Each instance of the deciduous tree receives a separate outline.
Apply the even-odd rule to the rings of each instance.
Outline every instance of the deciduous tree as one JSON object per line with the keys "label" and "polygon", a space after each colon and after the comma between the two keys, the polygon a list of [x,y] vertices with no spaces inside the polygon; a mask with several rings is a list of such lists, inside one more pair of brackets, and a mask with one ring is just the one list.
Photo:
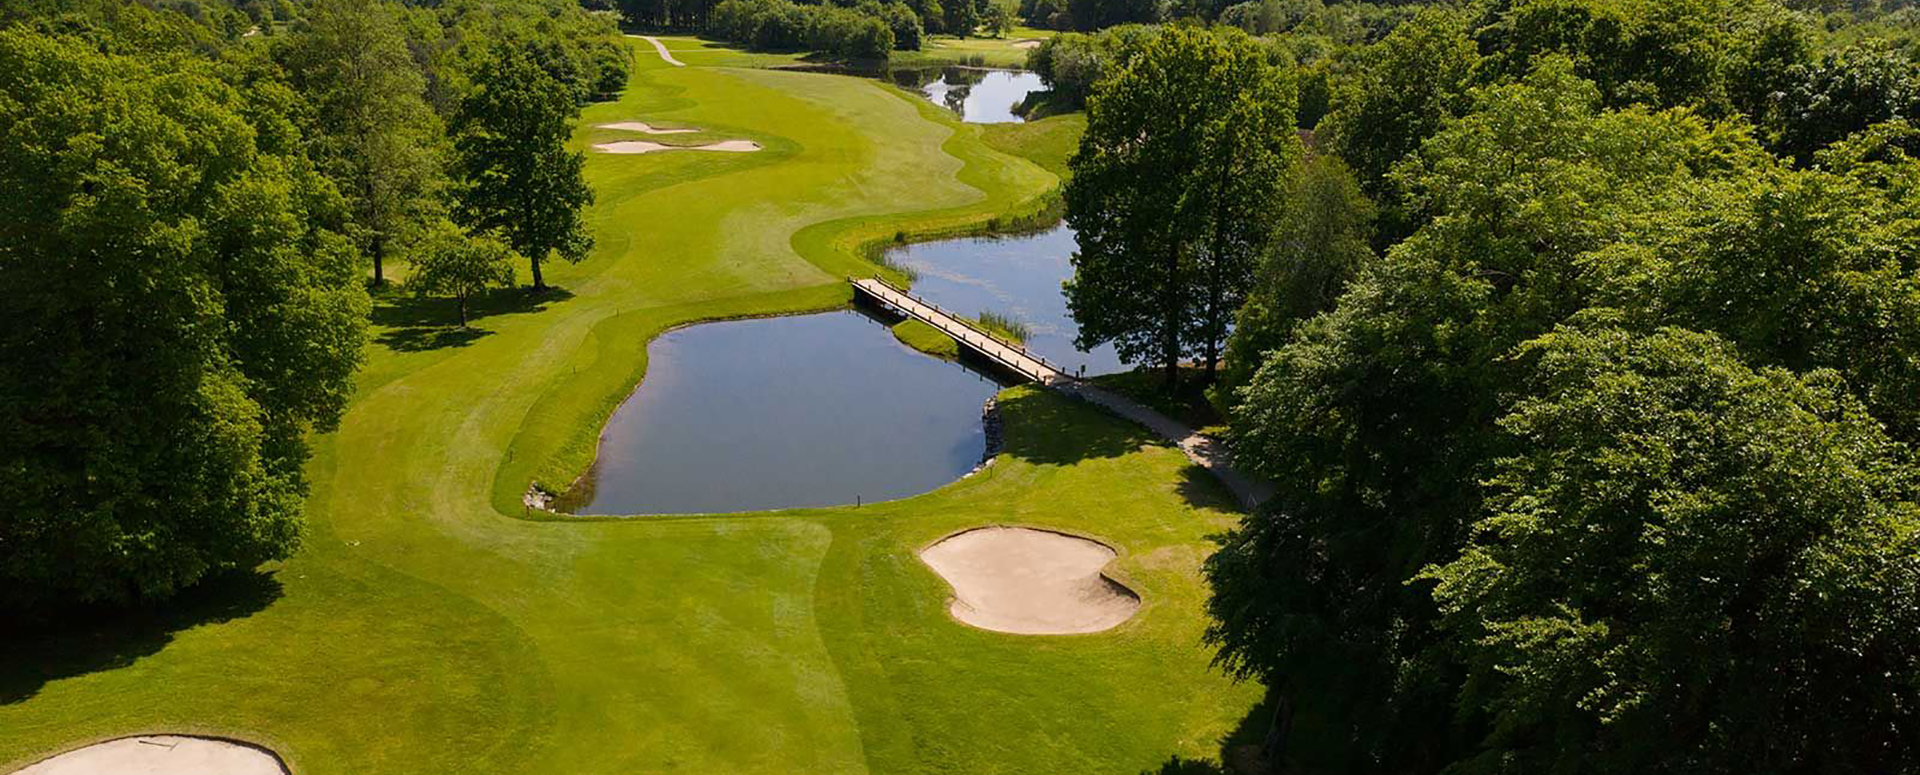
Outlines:
{"label": "deciduous tree", "polygon": [[1464,772],[1899,772],[1920,752],[1920,598],[1920,518],[1910,453],[1886,437],[1833,371],[1750,370],[1724,338],[1672,328],[1641,335],[1604,323],[1610,315],[1595,314],[1526,345],[1521,356],[1534,363],[1524,398],[1499,421],[1517,447],[1493,468],[1488,504],[1463,555],[1429,570],[1446,629],[1471,666],[1462,702],[1491,711],[1495,723],[1484,754],[1458,769]]}
{"label": "deciduous tree", "polygon": [[281,55],[296,87],[313,107],[319,136],[312,138],[315,157],[347,198],[353,215],[353,233],[362,251],[372,259],[375,285],[384,282],[384,262],[392,248],[439,208],[444,175],[440,153],[444,135],[440,121],[424,101],[425,81],[407,48],[401,24],[392,5],[384,0],[321,0],[308,8],[308,23],[302,33],[284,38]]}
{"label": "deciduous tree", "polygon": [[1080,249],[1074,256],[1075,276],[1065,287],[1082,348],[1112,341],[1124,360],[1160,364],[1174,384],[1180,357],[1201,352],[1213,368],[1230,318],[1250,284],[1254,258],[1265,242],[1283,170],[1299,157],[1299,142],[1291,130],[1294,91],[1284,74],[1267,63],[1263,50],[1237,29],[1217,32],[1185,27],[1171,29],[1150,40],[1123,70],[1102,84],[1089,105],[1087,131],[1071,163],[1074,174],[1066,189],[1067,219],[1078,234]]}
{"label": "deciduous tree", "polygon": [[1321,154],[1304,162],[1289,177],[1279,218],[1260,262],[1252,290],[1239,311],[1225,353],[1223,374],[1215,393],[1218,403],[1230,406],[1234,402],[1233,391],[1247,383],[1268,352],[1285,344],[1297,323],[1332,308],[1348,281],[1375,259],[1370,243],[1374,208],[1345,164],[1336,157]]}
{"label": "deciduous tree", "polygon": [[0,318],[0,487],[9,502],[0,519],[0,600],[14,603],[161,598],[219,569],[246,568],[291,554],[301,535],[307,433],[332,427],[344,409],[364,342],[368,302],[353,244],[328,226],[345,222],[335,189],[302,159],[263,151],[254,138],[276,134],[287,119],[223,84],[206,61],[171,55],[144,57],[101,54],[96,42],[45,37],[16,29],[0,33],[0,195]]}
{"label": "deciduous tree", "polygon": [[475,92],[463,102],[455,122],[456,168],[459,178],[457,218],[471,230],[499,233],[514,250],[530,259],[534,290],[545,289],[542,261],[554,255],[568,261],[582,260],[593,245],[582,218],[582,211],[594,198],[583,177],[584,155],[566,148],[577,108],[570,94],[518,47],[501,46],[480,69]]}
{"label": "deciduous tree", "polygon": [[515,279],[513,262],[518,256],[505,244],[487,235],[470,235],[451,222],[441,221],[433,225],[412,251],[412,273],[406,285],[419,296],[438,295],[450,296],[456,300],[460,327],[465,328],[468,322],[468,302],[473,297],[495,287],[511,287]]}

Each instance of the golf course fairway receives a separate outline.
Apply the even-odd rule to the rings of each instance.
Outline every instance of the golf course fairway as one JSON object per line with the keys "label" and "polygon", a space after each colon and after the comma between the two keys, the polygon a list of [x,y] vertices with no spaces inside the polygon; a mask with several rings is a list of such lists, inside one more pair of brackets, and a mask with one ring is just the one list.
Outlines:
{"label": "golf course fairway", "polygon": [[[375,299],[374,335],[353,405],[337,431],[316,437],[306,540],[293,560],[208,584],[162,611],[7,644],[0,690],[0,774],[95,741],[159,732],[232,737],[272,749],[298,775],[434,773],[1135,773],[1186,760],[1217,761],[1227,738],[1248,733],[1259,691],[1210,669],[1199,565],[1234,515],[1217,484],[1142,429],[1045,391],[1021,386],[1000,395],[1006,445],[994,466],[924,496],[862,506],[711,517],[604,519],[527,516],[520,500],[532,480],[561,490],[590,465],[600,424],[643,376],[649,339],[696,321],[831,309],[849,302],[846,275],[874,273],[862,246],[917,235],[954,234],[1034,213],[1051,190],[1080,116],[1005,127],[964,126],[931,102],[868,79],[737,67],[774,61],[686,38],[661,38],[684,68],[632,38],[636,72],[623,98],[586,109],[575,146],[645,137],[599,125],[633,121],[700,130],[671,136],[675,145],[749,139],[760,152],[587,154],[595,251],[580,264],[550,263],[548,296],[503,291],[480,302],[471,332],[452,327],[450,302],[385,291]],[[1138,613],[1104,633],[1028,637],[973,629],[948,615],[951,590],[915,553],[943,536],[983,525],[1026,525],[1093,537],[1119,554],[1106,571],[1141,598]]]}

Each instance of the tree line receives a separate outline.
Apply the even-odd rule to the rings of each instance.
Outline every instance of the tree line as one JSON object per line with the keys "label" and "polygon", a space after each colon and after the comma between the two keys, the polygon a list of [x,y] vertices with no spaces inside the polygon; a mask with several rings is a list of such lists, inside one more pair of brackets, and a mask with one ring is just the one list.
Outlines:
{"label": "tree line", "polygon": [[318,0],[261,4],[182,0],[148,5],[110,0],[26,0],[0,13],[0,187],[0,283],[14,291],[0,298],[0,393],[0,484],[14,499],[0,526],[0,603],[12,607],[162,599],[208,574],[289,556],[300,542],[307,433],[331,429],[344,411],[364,345],[372,290],[386,294],[395,260],[409,265],[404,291],[455,298],[463,327],[471,296],[515,283],[522,261],[540,290],[544,260],[580,260],[592,246],[580,216],[592,196],[581,177],[583,156],[564,147],[581,104],[623,89],[629,61],[613,20],[563,0],[506,4],[453,0],[424,7],[379,0]]}
{"label": "tree line", "polygon": [[1229,25],[1122,28],[1045,50],[1057,90],[1073,68],[1098,70],[1085,89],[1088,129],[1071,164],[1066,218],[1081,240],[1067,294],[1085,346],[1112,341],[1125,357],[1181,378],[1183,360],[1203,365],[1238,463],[1275,481],[1277,495],[1241,522],[1207,564],[1211,642],[1223,669],[1268,686],[1272,722],[1263,748],[1275,765],[1363,772],[1913,772],[1920,752],[1920,502],[1914,444],[1920,437],[1920,136],[1908,103],[1920,68],[1899,38],[1845,35],[1829,14],[1746,0],[1519,0],[1417,9],[1333,52],[1287,31],[1261,39]]}

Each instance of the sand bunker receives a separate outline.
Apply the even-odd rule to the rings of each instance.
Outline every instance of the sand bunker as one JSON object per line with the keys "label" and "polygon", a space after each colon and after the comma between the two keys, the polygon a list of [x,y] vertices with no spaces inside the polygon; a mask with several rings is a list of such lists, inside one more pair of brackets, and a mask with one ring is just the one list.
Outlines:
{"label": "sand bunker", "polygon": [[971,530],[948,537],[921,552],[921,558],[954,588],[951,615],[964,623],[987,630],[1021,634],[1061,634],[1097,632],[1109,629],[1132,617],[1141,605],[1138,595],[1102,574],[1101,569],[1117,556],[1114,550],[1098,542],[1048,531],[1013,527],[989,527]]}
{"label": "sand bunker", "polygon": [[1024,39],[1013,42],[1011,46],[1017,49],[1033,49],[1037,48],[1041,45],[1042,41],[1038,39]]}
{"label": "sand bunker", "polygon": [[175,735],[150,735],[118,739],[85,747],[47,759],[17,771],[14,775],[286,775],[287,771],[277,757],[264,749],[231,741]]}
{"label": "sand bunker", "polygon": [[688,146],[668,145],[646,141],[623,141],[595,144],[594,149],[602,153],[621,154],[641,154],[659,151],[680,150],[735,152],[752,152],[761,150],[761,146],[756,142],[745,140],[727,140],[709,144]]}
{"label": "sand bunker", "polygon": [[658,128],[643,122],[618,122],[600,125],[598,128],[638,132],[658,135],[693,133],[701,131],[695,128]]}

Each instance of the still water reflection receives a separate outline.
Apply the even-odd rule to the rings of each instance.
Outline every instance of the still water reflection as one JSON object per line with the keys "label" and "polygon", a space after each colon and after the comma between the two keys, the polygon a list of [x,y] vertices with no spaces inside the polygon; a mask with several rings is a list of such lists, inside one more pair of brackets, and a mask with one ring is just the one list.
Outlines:
{"label": "still water reflection", "polygon": [[985,442],[980,416],[983,404],[1000,386],[965,366],[928,357],[898,343],[884,323],[858,311],[843,311],[805,316],[702,324],[666,333],[650,343],[647,374],[636,392],[615,412],[602,434],[587,504],[573,510],[581,514],[711,513],[831,505],[898,498],[929,491],[957,479],[980,461]]}
{"label": "still water reflection", "polygon": [[1072,345],[1077,330],[1060,285],[1072,275],[1070,257],[1077,248],[1073,232],[1064,225],[1030,235],[937,241],[895,248],[888,258],[917,272],[913,293],[964,316],[989,311],[1011,316],[1030,327],[1027,348],[1072,371],[1082,367],[1089,376],[1126,370],[1110,344],[1083,353]]}
{"label": "still water reflection", "polygon": [[963,121],[974,123],[997,123],[1018,122],[1024,120],[1014,112],[1030,93],[1044,88],[1039,75],[1028,72],[974,69],[953,67],[942,69],[939,78],[921,85],[922,92],[935,102],[946,106],[960,116]]}

